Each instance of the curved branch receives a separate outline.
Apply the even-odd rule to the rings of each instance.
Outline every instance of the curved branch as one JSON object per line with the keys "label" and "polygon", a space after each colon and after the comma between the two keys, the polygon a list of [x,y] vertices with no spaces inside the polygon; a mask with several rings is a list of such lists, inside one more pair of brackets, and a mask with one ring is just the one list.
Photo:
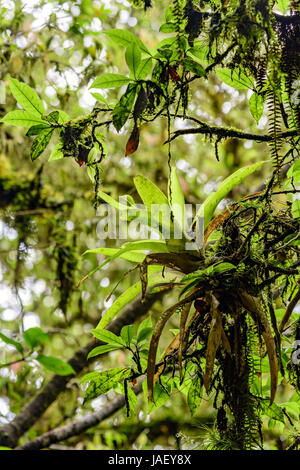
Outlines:
{"label": "curved branch", "polygon": [[[47,409],[56,399],[61,392],[66,388],[67,384],[73,376],[66,376],[54,375],[50,381],[45,386],[32,400],[28,405],[24,407],[16,417],[9,423],[0,428],[0,445],[10,447],[15,447],[19,439],[42,415]],[[142,303],[140,299],[135,300],[121,315],[112,322],[107,329],[113,333],[118,334],[124,325],[133,323],[137,318],[147,313],[152,306],[154,302],[162,297],[164,293],[157,293],[152,295],[148,294]],[[94,339],[88,343],[85,347],[80,348],[68,362],[78,374],[82,370],[87,366],[87,354],[96,346],[103,344],[102,342]]]}
{"label": "curved branch", "polygon": [[[100,410],[90,414],[80,419],[69,424],[52,430],[27,443],[22,446],[16,448],[16,450],[39,450],[48,447],[52,444],[59,442],[80,434],[84,431],[96,425],[120,409],[125,405],[125,397],[122,395],[119,396],[106,405]],[[142,381],[133,389],[136,395],[142,391]]]}
{"label": "curved branch", "polygon": [[[164,142],[164,144],[168,143],[172,141],[181,135],[200,134],[208,135],[210,136],[215,135],[222,139],[231,138],[236,138],[248,140],[252,140],[258,142],[269,142],[273,141],[273,136],[264,134],[262,135],[244,132],[233,128],[220,127],[216,126],[210,126],[205,124],[197,128],[193,128],[181,129],[175,131],[170,139]],[[278,134],[277,138],[284,138],[293,137],[297,136],[297,130],[288,131]]]}

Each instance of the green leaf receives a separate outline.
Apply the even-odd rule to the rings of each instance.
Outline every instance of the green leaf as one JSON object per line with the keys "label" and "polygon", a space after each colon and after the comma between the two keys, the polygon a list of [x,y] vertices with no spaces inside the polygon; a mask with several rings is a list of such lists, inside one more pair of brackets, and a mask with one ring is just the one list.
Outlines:
{"label": "green leaf", "polygon": [[275,403],[272,403],[271,407],[269,404],[265,403],[262,400],[261,406],[262,404],[263,412],[264,414],[269,417],[275,420],[279,421],[283,423],[285,422],[284,414],[280,407]]}
{"label": "green leaf", "polygon": [[102,103],[107,104],[107,100],[99,93],[95,92],[96,93],[91,93],[94,98],[98,100],[97,101],[101,102]]}
{"label": "green leaf", "polygon": [[[133,390],[129,387],[127,387],[127,396],[129,407],[129,414],[130,416],[134,416],[135,412],[135,409],[138,401],[136,396]],[[122,394],[125,394],[125,390],[124,393]]]}
{"label": "green leaf", "polygon": [[262,116],[264,108],[264,100],[262,96],[256,93],[253,93],[250,98],[249,103],[249,107],[250,111],[256,122],[257,123],[258,123]]}
{"label": "green leaf", "polygon": [[130,44],[129,44],[126,49],[125,56],[126,62],[129,68],[129,69],[133,74],[136,79],[136,72],[140,63],[141,59],[141,50],[139,46],[134,42]]}
{"label": "green leaf", "polygon": [[296,182],[300,181],[300,159],[297,159],[289,169],[287,173],[288,178],[293,178],[294,180],[294,182]]}
{"label": "green leaf", "polygon": [[89,273],[88,276],[89,277],[105,265],[112,260],[117,258],[128,251],[135,251],[142,250],[140,251],[148,250],[159,253],[162,252],[168,252],[167,246],[165,242],[160,240],[153,240],[139,240],[125,243],[115,254],[110,256],[110,258],[104,261],[96,268]]}
{"label": "green leaf", "polygon": [[[121,258],[134,263],[141,263],[145,260],[146,255],[137,251],[129,251],[131,252],[126,252],[118,256]],[[90,254],[102,254],[110,257],[114,255],[119,252],[119,249],[111,248],[95,248],[97,249],[93,249],[85,251],[82,256]]]}
{"label": "green leaf", "polygon": [[153,253],[154,251],[158,253],[163,252],[168,252],[167,246],[165,242],[160,240],[153,240],[143,240],[139,241],[129,242],[123,245],[115,254],[110,256],[110,258],[104,261],[98,266],[91,271],[84,279],[91,276],[109,262],[114,259],[121,257],[125,253],[129,251],[142,250],[142,251],[147,250],[151,250]]}
{"label": "green leaf", "polygon": [[126,346],[126,342],[122,338],[107,330],[102,329],[98,329],[98,327],[95,329],[90,330],[93,335],[98,339],[106,343],[120,347],[122,347]]}
{"label": "green leaf", "polygon": [[162,386],[158,381],[154,386],[153,391],[154,404],[152,402],[148,404],[148,412],[151,413],[154,408],[159,408],[165,404],[169,399],[172,391],[172,386],[170,382],[170,378],[166,377],[161,377]]}
{"label": "green leaf", "polygon": [[159,29],[159,31],[165,33],[169,33],[176,32],[176,26],[175,24],[171,22],[167,22],[167,23],[162,24]]}
{"label": "green leaf", "polygon": [[46,369],[58,375],[65,376],[73,374],[75,375],[75,372],[71,365],[64,361],[58,358],[52,356],[40,355],[35,359]]}
{"label": "green leaf", "polygon": [[185,226],[184,228],[185,216],[185,200],[184,196],[178,175],[177,176],[176,168],[172,166],[169,179],[168,186],[168,197],[169,203],[172,208],[172,213],[173,211],[175,221],[180,227],[182,233],[184,232]]}
{"label": "green leaf", "polygon": [[192,72],[197,75],[201,77],[204,77],[206,74],[206,72],[202,65],[195,61],[189,57],[184,58],[184,62],[186,70]]}
{"label": "green leaf", "polygon": [[64,111],[60,110],[58,111],[59,113],[59,121],[58,119],[59,124],[62,124],[68,121],[70,121],[70,116]]}
{"label": "green leaf", "polygon": [[126,49],[130,44],[134,43],[145,53],[151,55],[149,51],[143,42],[136,36],[130,32],[122,29],[113,29],[111,30],[103,33],[105,34],[112,40],[117,44],[125,47]]}
{"label": "green leaf", "polygon": [[134,84],[130,83],[127,88],[125,92],[122,96],[120,100],[115,107],[112,113],[113,115],[113,123],[115,128],[119,132],[126,122],[130,114],[135,99],[137,86],[134,82]]}
{"label": "green leaf", "polygon": [[218,69],[216,72],[219,78],[226,84],[236,89],[253,89],[254,87],[254,83],[253,79],[248,76],[243,72],[236,69],[232,71],[231,69],[223,68],[222,69]]}
{"label": "green leaf", "polygon": [[140,324],[137,330],[137,342],[139,343],[151,335],[151,334],[153,330],[152,321],[150,315],[148,315]]}
{"label": "green leaf", "polygon": [[230,263],[226,262],[223,263],[215,264],[203,270],[197,270],[190,274],[188,274],[182,278],[181,282],[185,282],[190,281],[190,280],[199,278],[200,279],[204,279],[205,276],[210,276],[229,270],[234,269],[235,271],[236,267],[236,266]]}
{"label": "green leaf", "polygon": [[202,394],[202,383],[200,378],[197,374],[192,381],[190,386],[188,390],[187,399],[188,405],[192,416],[196,411],[200,404],[202,399],[201,392]]}
{"label": "green leaf", "polygon": [[105,201],[107,203],[119,210],[122,211],[128,211],[129,207],[128,205],[122,204],[118,201],[114,200],[112,197],[105,193],[101,191],[98,192],[98,197]]}
{"label": "green leaf", "polygon": [[122,328],[120,335],[127,346],[129,346],[135,333],[135,326],[133,325],[127,325]]}
{"label": "green leaf", "polygon": [[216,208],[221,201],[232,189],[238,185],[248,176],[260,168],[267,161],[262,161],[257,163],[241,168],[228,177],[218,186],[217,190],[209,194],[209,195],[204,202],[200,207],[194,220],[195,223],[198,217],[204,217],[204,230],[210,222]]}
{"label": "green leaf", "polygon": [[159,188],[147,178],[141,175],[139,175],[134,178],[134,183],[139,195],[141,198],[149,213],[151,213],[151,208],[152,204],[165,205],[170,206],[167,198]]}
{"label": "green leaf", "polygon": [[147,77],[150,73],[152,69],[152,58],[145,58],[147,59],[142,59],[137,69],[136,74],[136,79],[139,80],[143,80],[147,78]]}
{"label": "green leaf", "polygon": [[48,123],[49,122],[55,124],[59,123],[59,119],[60,115],[58,110],[54,111],[45,116],[45,121],[46,119]]}
{"label": "green leaf", "polygon": [[137,338],[137,342],[140,343],[151,336],[153,331],[153,328],[151,327],[147,327],[149,328],[143,328],[139,333]]}
{"label": "green leaf", "polygon": [[131,79],[125,76],[120,74],[109,73],[105,73],[98,77],[97,77],[90,87],[91,88],[98,88],[102,89],[111,88],[115,88],[123,86],[124,84],[128,84],[131,80]]}
{"label": "green leaf", "polygon": [[107,345],[102,345],[95,348],[90,351],[87,357],[87,359],[115,350],[120,349],[120,348],[121,347],[110,344],[105,344]]}
{"label": "green leaf", "polygon": [[60,159],[64,157],[62,150],[62,145],[63,144],[59,143],[55,145],[52,150],[49,158],[48,161],[52,161]]}
{"label": "green leaf", "polygon": [[291,209],[293,218],[295,218],[295,219],[300,217],[300,200],[298,199],[297,199],[292,203],[292,207]]}
{"label": "green leaf", "polygon": [[36,93],[30,86],[11,77],[9,77],[9,86],[12,93],[17,102],[22,106],[24,110],[36,115],[43,115],[45,112],[44,106],[41,100]]}
{"label": "green leaf", "polygon": [[287,11],[290,7],[290,0],[276,0],[276,1],[275,5],[280,9],[283,14],[284,15],[285,15]]}
{"label": "green leaf", "polygon": [[289,402],[281,403],[280,402],[280,407],[285,409],[286,412],[294,419],[295,419],[299,420],[300,408],[300,404],[296,402],[287,401]]}
{"label": "green leaf", "polygon": [[6,114],[1,120],[1,122],[3,122],[17,126],[24,127],[31,127],[35,125],[38,125],[45,122],[35,114],[31,113],[27,111],[19,110],[15,110],[17,111],[12,111]]}
{"label": "green leaf", "polygon": [[204,45],[200,44],[202,45],[197,45],[189,49],[188,50],[187,52],[198,59],[203,63],[206,65],[207,63],[207,56],[209,52],[209,48],[207,45],[203,44]]}
{"label": "green leaf", "polygon": [[95,398],[101,394],[107,393],[109,391],[117,384],[122,380],[129,376],[131,372],[130,369],[122,368],[114,368],[101,372],[94,372],[87,374],[81,379],[81,383],[85,383],[89,382],[85,395],[85,401]]}
{"label": "green leaf", "polygon": [[44,343],[48,341],[50,339],[49,338],[48,334],[44,332],[41,328],[37,327],[32,327],[34,328],[30,328],[24,332],[24,340],[28,347],[32,349],[39,345]]}
{"label": "green leaf", "polygon": [[49,125],[45,124],[38,124],[40,125],[35,125],[33,126],[27,131],[26,136],[32,136],[41,134],[41,133],[47,129],[51,129],[51,127]]}
{"label": "green leaf", "polygon": [[[125,306],[139,294],[140,294],[142,290],[142,286],[141,281],[138,281],[119,296],[108,310],[104,314],[97,326],[97,328],[105,328],[113,319],[124,306]],[[174,273],[166,273],[164,278],[161,272],[156,272],[162,270],[162,266],[149,266],[148,271],[149,276],[148,281],[148,286],[149,288],[154,285],[161,282],[166,282],[174,280]]]}
{"label": "green leaf", "polygon": [[55,129],[51,128],[50,129],[43,132],[43,133],[39,134],[37,138],[33,141],[30,152],[32,161],[36,160],[41,154],[45,149],[50,141],[51,138],[54,131],[54,130]]}
{"label": "green leaf", "polygon": [[8,337],[2,333],[0,333],[0,339],[6,343],[7,344],[13,345],[21,354],[23,352],[23,348],[22,344],[19,343]]}

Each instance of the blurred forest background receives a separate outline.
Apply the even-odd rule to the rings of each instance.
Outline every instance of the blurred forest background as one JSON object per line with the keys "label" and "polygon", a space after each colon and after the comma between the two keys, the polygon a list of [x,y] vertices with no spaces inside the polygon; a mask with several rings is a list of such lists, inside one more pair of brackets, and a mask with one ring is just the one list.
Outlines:
{"label": "blurred forest background", "polygon": [[[113,260],[78,288],[76,283],[105,257],[98,255],[81,256],[84,251],[101,246],[105,243],[97,238],[96,228],[99,221],[94,206],[94,185],[85,167],[68,158],[46,162],[56,142],[55,138],[40,159],[32,163],[30,157],[30,137],[24,136],[24,129],[3,124],[0,128],[0,186],[1,190],[0,251],[0,330],[7,340],[0,340],[0,423],[9,433],[0,433],[1,443],[4,447],[20,446],[42,434],[97,412],[104,415],[98,422],[93,422],[81,433],[49,446],[55,449],[199,449],[217,416],[212,403],[205,397],[194,416],[190,415],[185,394],[176,389],[168,402],[148,416],[143,395],[139,395],[136,413],[128,419],[123,406],[110,410],[109,406],[119,396],[115,390],[85,403],[80,378],[85,372],[123,366],[126,360],[124,351],[114,351],[86,362],[87,345],[93,342],[90,329],[95,328],[101,316],[121,293],[140,278],[136,270],[123,277],[130,266],[126,260]],[[109,40],[102,32],[117,28],[131,31],[153,50],[167,35],[159,30],[167,4],[166,0],[156,0],[145,13],[143,5],[133,5],[125,0],[78,0],[74,1],[48,0],[2,0],[0,4],[0,118],[17,107],[8,87],[8,76],[30,85],[42,99],[47,110],[62,109],[73,119],[91,112],[97,102],[89,88],[95,78],[105,72],[127,73],[123,49]],[[219,144],[217,162],[214,142],[200,135],[185,135],[172,142],[172,165],[176,166],[186,201],[192,204],[200,204],[219,182],[239,168],[269,158],[268,143],[229,138]],[[163,145],[168,136],[167,119],[158,118],[154,121],[142,124],[139,149],[125,158],[125,148],[130,128],[127,124],[119,134],[111,127],[106,141],[107,155],[102,164],[101,189],[116,199],[121,195],[129,194],[139,201],[132,179],[137,174],[145,175],[166,193],[169,173],[167,145]],[[249,110],[250,90],[232,89],[211,72],[209,81],[191,83],[192,98],[189,107],[194,115],[212,125],[238,128],[248,132],[267,132],[267,115],[263,115],[257,125]],[[149,312],[154,322],[165,308],[175,301],[177,294],[160,292],[142,303],[138,299],[124,309],[115,327],[116,334],[127,322],[138,324]],[[259,190],[273,169],[270,161],[233,190],[218,209],[224,208],[227,203]],[[266,449],[285,449],[287,435],[293,430],[288,421],[269,426],[270,417],[262,422]],[[39,354],[56,357],[66,362],[73,358],[72,366],[78,374],[70,376],[55,375],[35,359]],[[169,344],[178,325],[175,318],[170,320],[160,344],[161,351]],[[286,403],[294,393],[288,384],[278,388],[278,402]],[[13,343],[22,343],[23,332],[32,328],[40,328],[38,338],[28,335],[21,349]],[[109,91],[110,103],[116,103],[121,94],[118,89]],[[19,415],[20,419],[15,422],[17,433],[5,426]],[[34,409],[24,410],[34,397],[39,397]],[[294,403],[288,411],[296,418],[300,411]],[[285,202],[284,194],[276,199],[279,205]],[[105,300],[120,280],[110,299]],[[108,246],[115,247],[115,240],[110,240]],[[174,127],[183,125],[175,120]]]}

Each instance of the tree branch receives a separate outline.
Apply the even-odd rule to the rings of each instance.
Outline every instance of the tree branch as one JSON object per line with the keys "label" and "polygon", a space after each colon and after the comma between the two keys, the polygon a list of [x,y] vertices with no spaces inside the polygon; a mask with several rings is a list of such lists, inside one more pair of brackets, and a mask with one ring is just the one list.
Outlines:
{"label": "tree branch", "polygon": [[[119,396],[106,405],[100,410],[90,414],[80,419],[69,424],[52,430],[27,443],[22,446],[16,448],[16,450],[39,450],[48,447],[50,445],[80,434],[84,431],[96,425],[105,419],[109,417],[114,413],[122,408],[125,404],[125,397],[122,395]],[[133,389],[137,395],[142,389],[142,381]]]}
{"label": "tree branch", "polygon": [[[270,142],[273,140],[273,136],[264,134],[263,135],[248,133],[232,128],[221,127],[215,126],[211,126],[204,124],[199,127],[195,128],[180,129],[174,132],[172,136],[169,140],[165,141],[164,144],[171,142],[179,136],[182,135],[198,134],[211,135],[209,136],[216,135],[221,139],[232,138],[236,138],[255,141],[260,142]],[[278,134],[278,138],[284,138],[293,137],[297,136],[297,130],[289,131]]]}
{"label": "tree branch", "polygon": [[[18,440],[42,415],[47,409],[56,399],[59,393],[63,391],[73,375],[67,376],[54,375],[50,381],[46,385],[33,399],[28,405],[24,407],[16,417],[9,423],[0,428],[0,445],[14,448],[17,444]],[[139,317],[147,313],[155,301],[159,300],[164,294],[161,293],[151,294],[147,294],[143,302],[139,299],[135,300],[126,310],[109,325],[107,329],[113,333],[118,334],[124,325],[133,323]],[[100,341],[94,339],[85,346],[76,351],[74,355],[68,362],[77,374],[87,366],[87,356],[91,349],[98,345],[105,344]]]}

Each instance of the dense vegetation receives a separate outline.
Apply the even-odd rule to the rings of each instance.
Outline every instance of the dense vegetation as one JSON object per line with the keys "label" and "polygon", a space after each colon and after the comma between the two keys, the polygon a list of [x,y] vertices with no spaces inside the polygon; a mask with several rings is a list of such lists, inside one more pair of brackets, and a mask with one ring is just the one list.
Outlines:
{"label": "dense vegetation", "polygon": [[[1,230],[0,383],[2,394],[0,401],[0,444],[2,448],[35,449],[166,449],[299,449],[300,382],[299,257],[300,206],[299,195],[300,73],[300,5],[298,0],[145,0],[100,2],[92,0],[16,2],[0,1],[1,112],[0,145]],[[125,221],[130,230],[124,236]]]}

